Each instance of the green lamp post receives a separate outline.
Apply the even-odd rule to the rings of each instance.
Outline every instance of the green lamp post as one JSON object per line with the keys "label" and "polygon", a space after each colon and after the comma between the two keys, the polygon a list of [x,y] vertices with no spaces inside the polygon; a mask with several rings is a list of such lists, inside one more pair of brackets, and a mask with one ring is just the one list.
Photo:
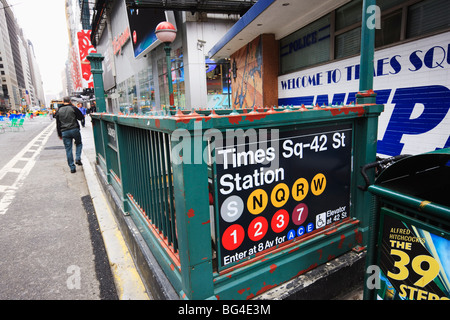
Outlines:
{"label": "green lamp post", "polygon": [[158,24],[155,30],[155,33],[158,39],[165,44],[164,49],[166,53],[166,58],[168,77],[169,95],[169,99],[170,107],[174,107],[174,101],[173,88],[171,72],[171,60],[170,55],[171,49],[170,44],[175,40],[177,31],[175,27],[169,22],[165,21]]}
{"label": "green lamp post", "polygon": [[376,104],[376,95],[373,90],[373,78],[374,56],[374,52],[376,21],[379,17],[376,4],[376,0],[363,0],[363,6],[361,30],[361,45],[360,68],[360,73],[359,92],[357,95],[356,100],[358,104],[362,104],[366,103],[371,104]]}
{"label": "green lamp post", "polygon": [[106,111],[106,106],[104,89],[103,80],[102,74],[103,74],[102,66],[102,62],[104,58],[101,54],[97,53],[91,53],[86,57],[90,61],[91,67],[91,72],[93,75],[94,88],[94,92],[96,100],[96,105],[97,111],[101,113]]}

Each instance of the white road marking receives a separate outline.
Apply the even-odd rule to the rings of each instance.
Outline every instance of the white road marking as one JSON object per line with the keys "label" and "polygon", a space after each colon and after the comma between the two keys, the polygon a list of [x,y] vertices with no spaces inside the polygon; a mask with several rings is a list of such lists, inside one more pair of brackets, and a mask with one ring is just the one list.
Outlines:
{"label": "white road marking", "polygon": [[[24,181],[35,165],[37,156],[39,155],[50,136],[54,131],[56,127],[54,123],[51,123],[38,135],[32,140],[8,162],[0,171],[0,180],[8,173],[14,173],[18,174],[14,182],[10,185],[0,185],[0,192],[4,193],[3,197],[0,200],[0,215],[4,215],[7,211],[10,205],[14,199],[17,191],[23,185]],[[18,161],[26,162],[22,169],[14,168]],[[32,153],[31,157],[24,158],[24,155],[28,152]]]}

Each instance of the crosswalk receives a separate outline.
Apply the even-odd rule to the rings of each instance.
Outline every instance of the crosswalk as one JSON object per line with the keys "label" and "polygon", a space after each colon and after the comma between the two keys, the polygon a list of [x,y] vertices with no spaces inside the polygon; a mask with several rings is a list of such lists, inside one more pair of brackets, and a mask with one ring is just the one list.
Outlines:
{"label": "crosswalk", "polygon": [[47,142],[49,138],[55,129],[54,123],[51,123],[33,139],[8,162],[0,171],[0,194],[3,194],[0,200],[0,215],[6,214],[10,205],[14,199],[17,191],[23,184],[26,178],[33,168],[36,162],[38,156]]}

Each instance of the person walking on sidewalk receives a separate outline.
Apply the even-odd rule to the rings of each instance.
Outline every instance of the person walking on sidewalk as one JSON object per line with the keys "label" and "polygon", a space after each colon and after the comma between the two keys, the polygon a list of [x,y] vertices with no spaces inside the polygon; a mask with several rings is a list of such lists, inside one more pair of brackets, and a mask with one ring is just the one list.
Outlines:
{"label": "person walking on sidewalk", "polygon": [[83,103],[82,105],[81,103],[77,105],[78,109],[80,110],[83,115],[83,119],[81,120],[81,124],[83,128],[85,127],[85,123],[86,109],[83,105]]}
{"label": "person walking on sidewalk", "polygon": [[[64,144],[67,158],[67,161],[72,173],[76,173],[76,168],[75,163],[81,165],[82,140],[78,120],[80,121],[85,118],[78,108],[71,104],[70,97],[64,97],[63,103],[62,107],[61,105],[55,115],[58,135],[60,139],[62,139]],[[72,140],[74,140],[76,145],[75,162],[74,161],[72,147]]]}

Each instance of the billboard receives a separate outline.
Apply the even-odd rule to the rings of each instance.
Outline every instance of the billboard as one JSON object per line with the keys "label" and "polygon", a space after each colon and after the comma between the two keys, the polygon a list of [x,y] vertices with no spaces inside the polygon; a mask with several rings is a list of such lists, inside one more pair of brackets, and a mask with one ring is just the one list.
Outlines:
{"label": "billboard", "polygon": [[406,217],[386,208],[382,208],[379,244],[380,248],[379,252],[378,263],[381,270],[379,277],[380,285],[377,291],[377,299],[384,300],[450,300],[450,241],[447,235],[437,229],[428,227],[417,220]]}
{"label": "billboard", "polygon": [[160,44],[160,43],[156,36],[155,31],[156,26],[161,22],[165,21],[169,21],[176,27],[174,16],[172,11],[165,11],[160,9],[144,8],[135,8],[127,7],[127,12],[130,34],[132,42],[134,55],[135,59],[141,57]]}
{"label": "billboard", "polygon": [[94,88],[93,77],[91,71],[90,63],[87,59],[87,56],[91,53],[96,53],[96,49],[93,46],[90,39],[91,34],[91,30],[83,30],[77,33],[79,54],[80,58],[81,68],[81,74],[82,88]]}

